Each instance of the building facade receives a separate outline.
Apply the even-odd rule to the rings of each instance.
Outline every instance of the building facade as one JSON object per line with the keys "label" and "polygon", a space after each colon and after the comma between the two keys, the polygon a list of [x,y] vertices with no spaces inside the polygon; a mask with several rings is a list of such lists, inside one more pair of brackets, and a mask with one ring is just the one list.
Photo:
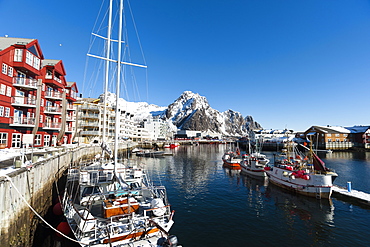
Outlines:
{"label": "building facade", "polygon": [[[77,112],[76,117],[76,128],[75,141],[82,143],[99,143],[103,141],[107,142],[111,142],[115,139],[116,125],[119,125],[118,131],[118,140],[131,140],[136,141],[138,137],[138,129],[136,124],[133,119],[134,114],[124,110],[119,110],[119,118],[117,122],[116,117],[115,106],[110,104],[105,105],[98,99],[84,98],[75,103]],[[104,118],[104,111],[106,116]]]}
{"label": "building facade", "polygon": [[40,147],[58,145],[65,143],[71,143],[73,134],[72,129],[67,128],[73,124],[68,125],[66,120],[68,116],[73,116],[72,109],[73,102],[75,101],[75,94],[78,92],[76,83],[68,86],[65,78],[66,74],[62,60],[51,60],[45,59],[37,39],[29,39],[0,37],[0,63],[2,67],[2,71],[0,75],[0,143],[2,148],[22,148],[23,135],[28,134],[32,134],[34,139],[33,147]]}
{"label": "building facade", "polygon": [[304,132],[304,136],[311,141],[313,145],[316,149],[341,150],[352,148],[354,144],[350,136],[351,131],[343,127],[329,126],[312,126]]}

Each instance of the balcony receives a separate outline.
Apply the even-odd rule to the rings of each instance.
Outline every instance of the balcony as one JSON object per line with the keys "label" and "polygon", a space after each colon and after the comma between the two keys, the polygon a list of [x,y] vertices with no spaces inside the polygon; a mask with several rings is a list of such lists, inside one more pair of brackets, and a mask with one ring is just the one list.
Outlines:
{"label": "balcony", "polygon": [[22,88],[28,90],[36,90],[37,88],[37,81],[36,79],[32,79],[21,77],[13,77],[13,86],[16,87]]}
{"label": "balcony", "polygon": [[83,114],[79,115],[79,119],[80,117],[81,119],[84,118],[99,119],[99,114]]}
{"label": "balcony", "polygon": [[99,127],[99,121],[80,121],[79,124],[79,126],[88,127]]}
{"label": "balcony", "polygon": [[36,108],[36,100],[28,97],[16,96],[12,96],[11,101],[11,105],[14,106],[23,107]]}
{"label": "balcony", "polygon": [[81,131],[80,134],[82,136],[99,136],[100,134],[100,132],[98,131]]}
{"label": "balcony", "polygon": [[47,106],[45,109],[44,113],[47,114],[58,114],[58,115],[62,114],[62,108],[57,106]]}
{"label": "balcony", "polygon": [[65,129],[66,134],[67,133],[71,133],[75,131],[75,128],[73,127],[69,127]]}
{"label": "balcony", "polygon": [[35,118],[27,117],[11,117],[9,126],[18,127],[34,127],[35,125]]}
{"label": "balcony", "polygon": [[100,111],[100,108],[102,107],[95,105],[82,105],[79,107],[81,110],[92,111]]}
{"label": "balcony", "polygon": [[68,105],[67,108],[68,111],[76,111],[76,108],[72,105]]}
{"label": "balcony", "polygon": [[62,96],[60,92],[48,91],[47,91],[45,95],[46,100],[47,99],[58,100],[62,100]]}
{"label": "balcony", "polygon": [[48,130],[60,130],[61,126],[61,123],[44,123],[43,125],[43,129]]}
{"label": "balcony", "polygon": [[66,121],[72,122],[70,121],[76,121],[75,116],[68,116],[67,114],[66,119]]}

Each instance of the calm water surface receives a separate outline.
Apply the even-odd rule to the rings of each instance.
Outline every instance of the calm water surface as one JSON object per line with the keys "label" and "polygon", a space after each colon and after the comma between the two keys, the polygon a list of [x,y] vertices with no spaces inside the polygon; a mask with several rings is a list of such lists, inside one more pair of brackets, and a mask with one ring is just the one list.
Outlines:
{"label": "calm water surface", "polygon": [[[362,207],[335,199],[329,200],[318,200],[292,194],[270,184],[264,179],[251,177],[223,168],[221,158],[227,147],[223,145],[201,145],[199,146],[182,146],[174,150],[174,155],[161,158],[142,158],[142,162],[146,164],[149,173],[156,184],[162,184],[166,186],[172,207],[175,211],[175,224],[170,233],[177,235],[181,244],[185,246],[320,246],[370,246],[370,210]],[[335,169],[339,175],[335,183],[340,186],[345,186],[347,181],[351,181],[353,188],[370,193],[370,153],[353,153],[342,152],[319,155],[326,163],[328,167]],[[265,152],[272,160],[273,152]]]}
{"label": "calm water surface", "polygon": [[[184,247],[225,246],[300,246],[370,246],[370,209],[348,203],[335,198],[331,200],[319,200],[293,194],[273,185],[269,184],[267,180],[248,176],[223,168],[221,158],[223,154],[228,147],[224,145],[201,145],[199,146],[182,146],[172,151],[175,155],[162,158],[140,158],[141,162],[146,164],[149,175],[157,185],[161,184],[166,186],[170,202],[175,212],[175,224],[170,233],[177,235],[180,242]],[[341,152],[329,154],[319,154],[329,167],[335,169],[339,176],[334,184],[341,186],[346,186],[347,181],[352,181],[352,188],[370,193],[370,153],[357,153]],[[65,240],[56,245],[52,238],[48,237],[41,233],[42,245],[36,242],[34,246],[79,246]],[[263,152],[272,160],[273,152]],[[46,234],[55,235],[50,229]]]}

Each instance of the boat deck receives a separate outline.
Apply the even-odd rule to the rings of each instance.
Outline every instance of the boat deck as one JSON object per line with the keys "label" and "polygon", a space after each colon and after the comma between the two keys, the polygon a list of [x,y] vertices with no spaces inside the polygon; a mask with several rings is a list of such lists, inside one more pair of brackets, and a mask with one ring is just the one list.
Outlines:
{"label": "boat deck", "polygon": [[370,194],[361,191],[353,190],[353,188],[350,192],[345,188],[339,187],[334,185],[332,188],[333,190],[333,196],[337,197],[341,197],[342,199],[346,199],[351,202],[357,202],[363,205],[366,205],[370,207]]}

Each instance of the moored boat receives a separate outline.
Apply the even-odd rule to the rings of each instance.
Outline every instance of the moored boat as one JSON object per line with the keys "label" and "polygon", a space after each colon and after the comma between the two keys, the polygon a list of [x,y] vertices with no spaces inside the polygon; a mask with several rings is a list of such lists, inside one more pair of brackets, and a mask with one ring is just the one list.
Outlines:
{"label": "moored boat", "polygon": [[137,152],[136,151],[136,156],[147,157],[158,157],[163,156],[165,152],[163,151],[151,150],[147,149],[145,150],[141,150]]}
{"label": "moored boat", "polygon": [[240,163],[241,171],[252,175],[259,176],[266,176],[265,169],[264,169],[269,162],[269,159],[266,158],[266,155],[259,153],[254,153],[250,155],[243,155],[243,159]]}
{"label": "moored boat", "polygon": [[101,165],[96,164],[85,166],[81,166],[69,169],[66,188],[63,201],[63,206],[64,214],[78,243],[83,246],[154,246],[150,244],[154,242],[158,243],[162,241],[162,245],[158,244],[155,246],[166,246],[165,243],[169,241],[175,241],[175,237],[171,237],[168,233],[173,224],[173,211],[171,211],[164,186],[154,186],[146,176],[145,171],[142,167],[136,166],[128,167],[127,165],[110,163],[103,164]]}
{"label": "moored boat", "polygon": [[243,161],[238,148],[236,152],[230,151],[225,152],[223,156],[222,157],[224,167],[226,167],[230,169],[236,169],[240,170],[241,169],[240,162]]}
{"label": "moored boat", "polygon": [[270,181],[276,185],[303,195],[319,198],[330,198],[332,193],[333,182],[338,175],[333,171],[325,167],[324,163],[316,154],[311,151],[310,153],[310,157],[306,157],[296,152],[288,152],[288,150],[284,150],[280,155],[275,155],[274,164],[272,167],[266,167],[265,171]]}

